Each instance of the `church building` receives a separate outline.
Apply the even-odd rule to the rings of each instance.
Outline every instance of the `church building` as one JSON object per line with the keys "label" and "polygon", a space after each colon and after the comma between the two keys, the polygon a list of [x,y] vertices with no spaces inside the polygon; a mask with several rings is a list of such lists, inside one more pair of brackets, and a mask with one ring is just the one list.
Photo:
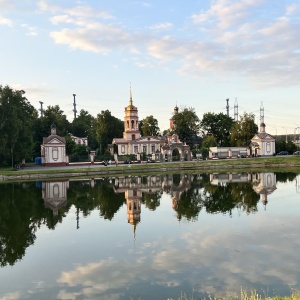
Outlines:
{"label": "church building", "polygon": [[[139,129],[139,122],[138,111],[137,107],[133,105],[131,86],[130,89],[130,98],[129,105],[125,107],[124,126],[123,138],[113,138],[112,145],[117,145],[117,151],[118,155],[136,155],[137,160],[141,160],[141,154],[144,153],[153,160],[158,161],[172,161],[172,153],[174,149],[177,149],[179,153],[182,160],[191,160],[190,148],[179,140],[177,135],[173,135],[172,137],[162,136],[141,136]],[[112,146],[110,150],[113,155],[114,150]]]}
{"label": "church building", "polygon": [[275,154],[275,138],[271,135],[267,133],[266,133],[265,129],[266,125],[262,122],[260,125],[260,132],[255,135],[251,140],[251,145],[252,155],[257,156],[271,156]]}
{"label": "church building", "polygon": [[68,157],[66,154],[66,142],[64,137],[61,137],[56,134],[56,125],[52,124],[50,128],[51,132],[50,136],[46,137],[43,138],[43,143],[41,146],[41,158],[42,162],[41,162],[43,166],[64,166],[68,165],[69,162]]}

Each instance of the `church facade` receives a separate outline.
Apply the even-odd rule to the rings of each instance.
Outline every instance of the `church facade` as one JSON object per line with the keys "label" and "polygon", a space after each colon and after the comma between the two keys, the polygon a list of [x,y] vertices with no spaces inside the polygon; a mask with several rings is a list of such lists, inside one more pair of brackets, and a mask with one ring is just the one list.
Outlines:
{"label": "church facade", "polygon": [[52,124],[50,128],[51,132],[51,133],[48,137],[44,138],[43,139],[43,143],[41,146],[41,162],[43,166],[64,166],[68,165],[69,162],[68,157],[66,154],[66,142],[64,137],[61,137],[56,134],[56,128],[55,124]]}
{"label": "church facade", "polygon": [[[132,94],[131,87],[130,90],[130,98],[129,105],[125,108],[123,138],[114,138],[111,145],[116,145],[118,156],[127,155],[136,155],[137,160],[141,160],[141,154],[145,153],[147,157],[151,156],[151,159],[157,161],[172,161],[172,154],[174,149],[178,150],[181,160],[191,160],[190,148],[179,140],[177,135],[169,136],[141,136],[139,129],[139,120],[137,107],[133,105]],[[110,152],[114,155],[113,146],[110,148]]]}
{"label": "church facade", "polygon": [[262,122],[260,125],[260,132],[255,135],[251,140],[251,149],[252,155],[257,156],[271,156],[275,154],[275,138],[271,135],[267,133],[266,133],[265,129],[266,125]]}

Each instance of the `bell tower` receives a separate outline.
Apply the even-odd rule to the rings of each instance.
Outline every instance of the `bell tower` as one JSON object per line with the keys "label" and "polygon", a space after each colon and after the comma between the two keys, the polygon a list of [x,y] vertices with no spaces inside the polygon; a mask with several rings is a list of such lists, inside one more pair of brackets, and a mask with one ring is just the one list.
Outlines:
{"label": "bell tower", "polygon": [[131,86],[130,84],[130,98],[129,105],[125,108],[124,127],[123,138],[128,141],[136,140],[136,139],[140,138],[141,135],[139,129],[138,109],[133,104]]}

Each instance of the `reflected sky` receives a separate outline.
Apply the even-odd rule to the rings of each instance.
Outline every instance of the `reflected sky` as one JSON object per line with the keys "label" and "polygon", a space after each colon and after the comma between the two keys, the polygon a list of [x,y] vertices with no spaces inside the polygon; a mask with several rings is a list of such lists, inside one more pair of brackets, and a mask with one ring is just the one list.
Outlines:
{"label": "reflected sky", "polygon": [[[89,182],[64,182],[61,187],[66,186],[66,194],[53,184],[14,186],[15,194],[21,189],[25,202],[27,193],[35,203],[29,224],[40,223],[34,234],[34,240],[25,247],[25,254],[11,265],[3,265],[0,271],[0,299],[131,299],[158,299],[177,298],[182,291],[189,296],[222,295],[238,295],[241,289],[255,289],[262,295],[289,295],[292,288],[300,289],[300,241],[299,237],[300,217],[300,194],[296,189],[299,176],[285,177],[281,174],[273,174],[271,178],[252,173],[245,182],[245,173],[237,183],[238,176],[228,178],[215,175],[214,179],[206,175],[179,177],[136,178]],[[5,260],[5,242],[14,237],[3,231],[5,226],[1,226],[2,264]],[[2,210],[12,206],[11,194],[1,193],[0,200]],[[127,208],[140,202],[139,216]],[[220,200],[227,203],[224,209],[218,202],[220,191],[228,195]],[[53,192],[50,209],[45,197],[51,194],[47,187]],[[267,201],[263,201],[265,195],[258,193],[268,190]],[[13,189],[11,183],[8,189],[1,185],[7,193]],[[263,187],[262,178],[269,178]],[[23,199],[13,199],[18,205]],[[215,203],[213,211],[209,201]],[[244,206],[251,207],[250,214]],[[53,204],[58,206],[56,213]],[[209,214],[207,208],[212,210]]]}

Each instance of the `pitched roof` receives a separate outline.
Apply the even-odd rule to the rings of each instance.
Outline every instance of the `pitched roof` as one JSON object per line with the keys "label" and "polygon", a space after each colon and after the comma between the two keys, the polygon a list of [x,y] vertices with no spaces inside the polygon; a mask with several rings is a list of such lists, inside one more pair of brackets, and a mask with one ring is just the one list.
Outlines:
{"label": "pitched roof", "polygon": [[43,140],[43,144],[46,144],[55,139],[59,140],[62,143],[66,144],[66,141],[64,137],[61,137],[57,135],[51,135],[47,137],[44,137]]}

